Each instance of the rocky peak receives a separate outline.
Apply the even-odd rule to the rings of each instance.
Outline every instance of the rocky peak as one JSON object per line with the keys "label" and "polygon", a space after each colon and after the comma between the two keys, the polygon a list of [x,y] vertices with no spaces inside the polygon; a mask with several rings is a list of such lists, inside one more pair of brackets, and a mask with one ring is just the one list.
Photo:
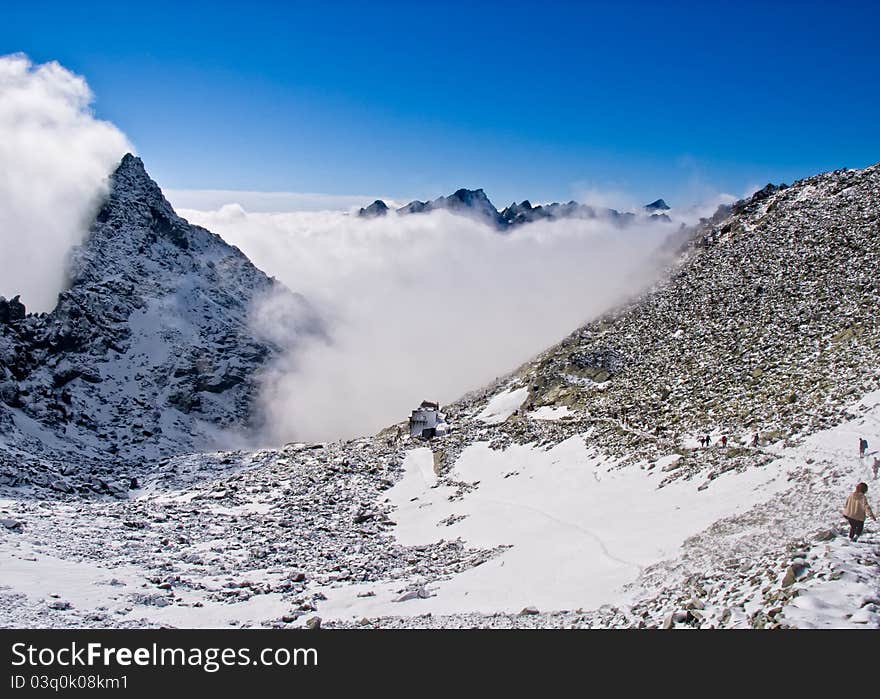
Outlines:
{"label": "rocky peak", "polygon": [[668,211],[671,207],[661,198],[646,205],[644,208],[649,211],[653,212],[664,211]]}
{"label": "rocky peak", "polygon": [[482,188],[474,190],[470,190],[462,188],[458,190],[451,195],[445,198],[446,203],[459,202],[464,206],[473,207],[477,206],[482,207],[489,206],[494,207]]}
{"label": "rocky peak", "polygon": [[466,189],[459,189],[450,196],[437,198],[432,204],[435,209],[440,208],[472,215],[485,221],[497,228],[502,228],[506,226],[506,222],[501,216],[486,194],[483,189],[470,190]]}
{"label": "rocky peak", "polygon": [[372,218],[384,216],[388,213],[389,207],[381,200],[376,200],[367,207],[359,209],[358,216],[368,218]]}
{"label": "rocky peak", "polygon": [[[320,324],[304,299],[266,276],[237,249],[210,232],[178,216],[144,168],[140,159],[128,154],[110,178],[110,190],[83,243],[70,253],[68,283],[53,311],[45,316],[29,316],[14,324],[0,324],[0,421],[9,426],[10,438],[0,446],[0,486],[3,482],[4,453],[17,450],[9,465],[21,460],[21,454],[52,456],[62,444],[67,463],[77,459],[104,464],[112,458],[111,470],[181,451],[210,448],[219,433],[244,441],[260,427],[257,399],[263,370],[282,350],[270,338],[320,332]],[[257,309],[269,298],[286,328],[260,328],[253,323]],[[15,300],[0,306],[0,314],[22,317]]]}

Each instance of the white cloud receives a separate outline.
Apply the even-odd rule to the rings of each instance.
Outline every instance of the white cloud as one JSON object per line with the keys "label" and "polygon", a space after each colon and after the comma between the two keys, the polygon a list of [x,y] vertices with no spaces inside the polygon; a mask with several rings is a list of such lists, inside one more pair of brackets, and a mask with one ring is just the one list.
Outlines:
{"label": "white cloud", "polygon": [[19,293],[30,311],[52,310],[64,282],[65,259],[70,248],[81,240],[87,229],[100,197],[106,190],[107,176],[125,153],[134,150],[124,135],[113,124],[96,119],[89,108],[94,97],[85,80],[55,62],[35,65],[23,54],[0,56],[0,294],[9,297]]}
{"label": "white cloud", "polygon": [[180,211],[183,216],[210,229],[241,248],[257,265],[307,297],[327,324],[330,339],[301,344],[267,379],[264,395],[276,440],[334,438],[368,434],[404,418],[423,398],[447,402],[512,369],[654,277],[651,255],[671,226],[647,222],[623,229],[598,221],[566,221],[530,224],[503,235],[480,223],[446,212],[365,220],[342,213],[248,213],[241,207],[227,206],[217,212]]}
{"label": "white cloud", "polygon": [[[349,211],[367,206],[374,201],[383,197],[366,195],[340,195],[316,193],[244,191],[240,190],[220,190],[170,189],[163,192],[175,208],[201,210],[217,210],[226,205],[236,204],[251,212],[331,211]],[[386,203],[390,207],[401,206],[394,201],[384,197]]]}
{"label": "white cloud", "polygon": [[583,183],[577,183],[574,188],[576,193],[576,200],[594,207],[615,209],[622,212],[639,211],[649,202],[645,201],[640,202],[630,193],[623,188],[612,188]]}

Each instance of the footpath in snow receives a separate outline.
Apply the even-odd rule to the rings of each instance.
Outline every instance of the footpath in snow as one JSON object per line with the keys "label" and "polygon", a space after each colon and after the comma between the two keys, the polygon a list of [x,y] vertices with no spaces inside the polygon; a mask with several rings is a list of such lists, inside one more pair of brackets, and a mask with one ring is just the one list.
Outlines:
{"label": "footpath in snow", "polygon": [[720,476],[707,490],[699,491],[697,481],[681,481],[657,489],[661,474],[635,466],[617,469],[587,448],[588,439],[574,437],[547,451],[529,446],[513,446],[501,452],[482,442],[466,448],[449,476],[439,483],[432,471],[432,451],[424,447],[407,453],[404,477],[388,494],[396,507],[396,535],[402,544],[416,546],[442,539],[462,539],[467,545],[483,548],[506,545],[511,548],[480,566],[446,581],[426,582],[426,595],[400,601],[399,586],[355,586],[325,590],[328,599],[321,612],[329,617],[364,617],[392,615],[517,612],[528,606],[545,610],[587,608],[623,603],[627,597],[623,587],[637,578],[643,567],[675,555],[684,540],[720,518],[740,513],[787,487],[784,470],[779,465]]}
{"label": "footpath in snow", "polygon": [[[849,543],[840,511],[845,498],[859,479],[869,483],[869,500],[876,506],[880,487],[870,470],[880,444],[880,391],[853,405],[849,421],[802,439],[763,447],[759,455],[773,458],[763,465],[722,471],[715,477],[662,481],[679,456],[623,466],[596,453],[586,432],[546,449],[528,444],[493,450],[486,441],[470,443],[448,469],[436,468],[431,448],[413,448],[378,476],[351,460],[356,453],[370,466],[381,463],[384,440],[365,440],[357,446],[259,452],[259,460],[244,470],[231,455],[191,457],[190,468],[212,470],[212,458],[231,470],[213,481],[193,479],[175,465],[167,487],[157,482],[130,501],[3,500],[0,505],[0,624],[8,626],[140,626],[148,624],[195,627],[304,625],[315,614],[329,625],[400,626],[458,626],[877,627],[880,622],[880,526],[869,520],[863,540]],[[873,445],[863,460],[856,453],[860,436]]]}

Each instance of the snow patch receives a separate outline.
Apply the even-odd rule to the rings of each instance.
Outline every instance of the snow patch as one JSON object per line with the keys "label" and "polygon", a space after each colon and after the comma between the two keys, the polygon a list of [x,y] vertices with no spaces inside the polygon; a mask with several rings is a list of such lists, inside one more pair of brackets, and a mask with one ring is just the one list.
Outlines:
{"label": "snow patch", "polygon": [[526,398],[528,393],[526,387],[513,390],[507,390],[494,396],[488,403],[481,413],[477,414],[478,419],[487,424],[499,424],[505,421],[518,410]]}
{"label": "snow patch", "polygon": [[547,420],[549,421],[558,420],[566,417],[572,415],[572,411],[566,406],[542,406],[526,415],[529,419],[540,420]]}
{"label": "snow patch", "polygon": [[[512,548],[482,565],[448,579],[428,584],[427,597],[394,603],[400,586],[353,586],[329,588],[321,611],[324,618],[431,614],[517,612],[527,605],[546,610],[589,608],[626,601],[625,585],[635,580],[644,567],[676,554],[685,539],[699,532],[719,518],[740,513],[786,487],[783,468],[773,466],[719,476],[702,492],[694,481],[675,482],[661,489],[638,467],[615,468],[616,464],[596,455],[580,437],[573,437],[546,451],[532,446],[513,446],[500,452],[484,442],[467,447],[450,473],[451,480],[476,486],[457,497],[455,485],[424,478],[429,451],[425,449],[407,455],[405,478],[388,493],[397,508],[395,534],[401,544],[413,546],[460,537],[468,546],[485,548],[507,545]],[[368,587],[375,596],[357,597]]]}

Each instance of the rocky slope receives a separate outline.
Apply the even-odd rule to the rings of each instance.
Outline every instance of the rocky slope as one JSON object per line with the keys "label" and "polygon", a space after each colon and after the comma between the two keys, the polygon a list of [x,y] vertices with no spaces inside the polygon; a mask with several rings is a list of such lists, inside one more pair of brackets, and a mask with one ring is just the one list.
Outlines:
{"label": "rocky slope", "polygon": [[287,312],[279,315],[301,332],[318,332],[320,327],[305,301],[259,271],[242,253],[213,234],[178,217],[136,157],[127,154],[112,177],[110,194],[99,210],[84,242],[70,254],[69,283],[50,314],[24,315],[20,302],[0,303],[0,486],[46,485],[58,491],[89,490],[120,492],[142,463],[165,455],[213,447],[219,439],[243,439],[260,426],[255,404],[260,372],[280,351],[270,338],[261,336],[254,324],[258,304],[270,297]]}
{"label": "rocky slope", "polygon": [[[592,439],[610,454],[628,459],[649,458],[674,450],[683,454],[675,469],[679,475],[707,468],[689,457],[700,436],[711,433],[713,444],[725,433],[736,445],[750,444],[757,432],[760,442],[797,437],[836,424],[846,416],[845,404],[880,386],[880,328],[876,312],[880,299],[880,283],[875,272],[880,260],[880,165],[858,171],[837,171],[812,177],[785,188],[767,188],[704,222],[683,244],[679,260],[660,283],[626,305],[585,326],[495,386],[467,398],[462,406],[481,405],[500,389],[527,389],[521,407],[564,406],[571,411],[572,430],[591,428]],[[505,428],[518,438],[529,437],[529,423],[513,417]]]}

